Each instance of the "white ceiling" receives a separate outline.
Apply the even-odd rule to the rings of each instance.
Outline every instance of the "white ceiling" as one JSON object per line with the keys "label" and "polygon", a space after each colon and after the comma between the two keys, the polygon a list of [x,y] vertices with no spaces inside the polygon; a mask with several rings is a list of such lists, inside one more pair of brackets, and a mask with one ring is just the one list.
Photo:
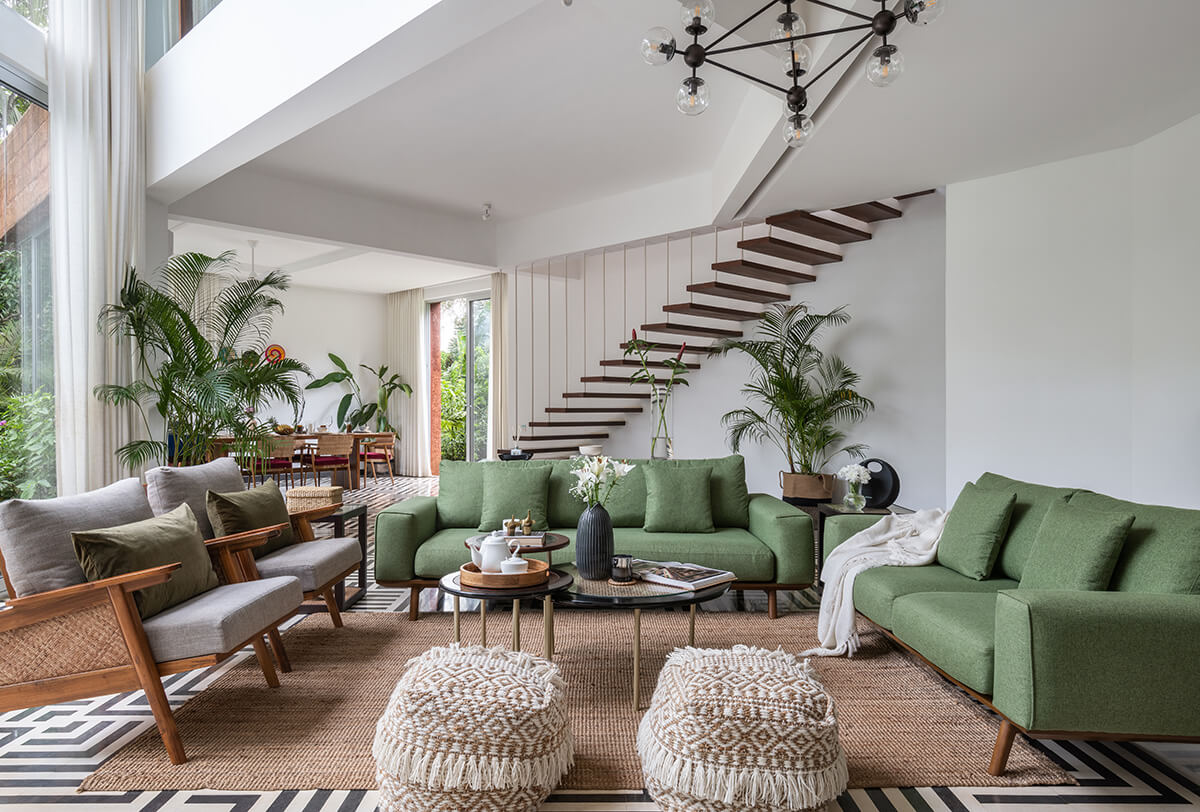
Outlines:
{"label": "white ceiling", "polygon": [[284,235],[263,233],[228,226],[171,220],[174,253],[197,252],[213,256],[228,250],[235,250],[241,269],[251,271],[251,240],[257,240],[253,250],[254,267],[259,271],[280,270],[290,274],[292,285],[380,294],[477,277],[492,270],[475,266],[365,249],[332,243],[311,241]]}

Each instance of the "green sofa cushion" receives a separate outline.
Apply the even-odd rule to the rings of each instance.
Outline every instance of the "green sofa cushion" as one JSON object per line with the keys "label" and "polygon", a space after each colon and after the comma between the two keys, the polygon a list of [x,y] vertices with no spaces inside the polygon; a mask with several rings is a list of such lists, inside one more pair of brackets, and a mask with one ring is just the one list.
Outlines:
{"label": "green sofa cushion", "polygon": [[547,511],[548,485],[552,467],[546,464],[535,466],[512,466],[507,463],[495,463],[480,463],[483,467],[483,492],[480,522],[477,529],[481,532],[489,532],[503,528],[503,522],[515,516],[519,520],[531,516],[534,531],[548,530]]}
{"label": "green sofa cushion", "polygon": [[480,524],[483,493],[483,464],[458,461],[442,460],[439,464],[439,487],[437,501],[438,527],[476,527]]}
{"label": "green sofa cushion", "polygon": [[180,563],[181,567],[172,572],[168,582],[144,588],[133,593],[140,616],[145,619],[217,587],[219,582],[194,514],[187,503],[159,516],[115,527],[70,533],[75,553],[89,582],[169,564]]}
{"label": "green sofa cushion", "polygon": [[1089,492],[1080,492],[1071,497],[1071,504],[1092,509],[1131,514],[1135,517],[1110,584],[1111,589],[1119,591],[1155,593],[1200,594],[1200,511],[1169,507],[1143,505]]}
{"label": "green sofa cushion", "polygon": [[216,537],[226,536],[280,524],[284,525],[279,535],[252,549],[253,557],[258,558],[291,545],[296,542],[285,499],[274,479],[267,479],[262,485],[248,490],[240,490],[226,493],[206,492],[206,512]]}
{"label": "green sofa cushion", "polygon": [[1131,513],[1097,511],[1074,504],[1055,503],[1048,509],[1019,585],[1022,589],[1102,591],[1107,588],[1134,518]]}
{"label": "green sofa cushion", "polygon": [[995,617],[996,593],[919,593],[902,596],[896,600],[893,609],[894,632],[898,638],[918,651],[921,655],[955,679],[983,694],[990,695],[993,691]]}
{"label": "green sofa cushion", "polygon": [[563,459],[552,462],[547,495],[547,516],[549,525],[553,527],[575,527],[585,507],[584,503],[576,497],[570,494],[570,488],[574,486],[576,480],[571,471],[574,463],[573,459]]}
{"label": "green sofa cushion", "polygon": [[706,466],[711,468],[710,489],[713,522],[716,527],[728,527],[749,528],[749,494],[746,482],[744,458],[740,455],[731,455],[723,458],[667,460],[652,461],[651,465],[658,466],[677,467]]}
{"label": "green sofa cushion", "polygon": [[712,470],[710,466],[682,466],[653,464],[646,469],[646,482],[647,492],[645,530],[651,532],[711,533],[715,531],[709,486]]}
{"label": "green sofa cushion", "polygon": [[[768,547],[747,531],[739,528],[724,528],[704,537],[704,544],[696,545],[696,534],[649,533],[639,528],[614,528],[614,551],[652,560],[678,560],[732,571],[744,582],[772,582],[775,576],[775,558]],[[469,552],[464,545],[465,539],[476,534],[475,528],[452,528],[440,530],[417,548],[414,569],[417,578],[437,579],[470,560]],[[553,552],[552,559],[555,563],[573,563],[575,528],[552,528],[552,532],[562,533],[572,540],[567,548]]]}
{"label": "green sofa cushion", "polygon": [[937,563],[976,580],[986,579],[990,575],[1007,531],[1016,498],[1015,492],[997,489],[991,490],[967,482],[947,518],[937,551]]}
{"label": "green sofa cushion", "polygon": [[893,629],[893,605],[897,598],[910,594],[928,592],[957,592],[990,593],[1017,588],[1017,582],[1011,579],[997,578],[979,581],[964,576],[940,565],[933,564],[928,566],[908,567],[883,566],[866,570],[856,577],[853,590],[855,608],[872,620],[887,629]]}
{"label": "green sofa cushion", "polygon": [[1032,548],[1046,511],[1052,503],[1065,501],[1079,489],[1071,488],[1057,488],[1025,482],[988,472],[983,474],[975,483],[982,488],[1011,491],[1017,494],[1007,536],[1000,550],[996,566],[999,575],[1017,580],[1021,578],[1026,560]]}
{"label": "green sofa cushion", "polygon": [[[605,506],[615,527],[643,527],[646,503],[645,460],[626,460],[636,467],[614,487]],[[585,506],[583,502],[569,492],[577,480],[571,472],[574,460],[554,460],[548,491],[548,522],[555,527],[576,527]]]}

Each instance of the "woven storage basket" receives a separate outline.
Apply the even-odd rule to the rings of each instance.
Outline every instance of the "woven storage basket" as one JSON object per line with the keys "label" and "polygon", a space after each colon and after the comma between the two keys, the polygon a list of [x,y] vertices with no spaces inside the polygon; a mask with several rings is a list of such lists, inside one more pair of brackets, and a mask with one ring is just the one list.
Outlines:
{"label": "woven storage basket", "polygon": [[381,811],[393,812],[533,812],[549,795],[573,763],[573,744],[565,708],[565,691],[556,666],[540,657],[504,649],[454,646],[433,649],[410,661],[378,723],[373,747]]}
{"label": "woven storage basket", "polygon": [[340,505],[343,501],[343,486],[303,486],[290,488],[286,493],[286,499],[288,510],[294,512],[332,505]]}
{"label": "woven storage basket", "polygon": [[808,664],[785,652],[737,646],[730,650],[679,649],[670,655],[662,671],[651,704],[640,725],[637,744],[648,792],[664,812],[787,812],[817,808],[841,795],[849,779],[845,756],[840,746],[834,701],[813,677]]}

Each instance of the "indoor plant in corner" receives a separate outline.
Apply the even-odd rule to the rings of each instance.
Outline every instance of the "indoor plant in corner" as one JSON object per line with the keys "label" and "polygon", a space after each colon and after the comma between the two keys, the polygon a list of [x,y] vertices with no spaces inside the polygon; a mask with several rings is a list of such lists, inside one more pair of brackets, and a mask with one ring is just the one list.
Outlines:
{"label": "indoor plant in corner", "polygon": [[374,402],[365,403],[358,383],[345,362],[336,354],[328,353],[329,360],[335,365],[335,370],[318,379],[311,381],[305,388],[312,391],[329,385],[347,383],[351,390],[345,394],[339,403],[336,415],[335,425],[340,428],[348,425],[356,431],[367,425],[374,418],[377,432],[399,433],[389,421],[387,414],[390,398],[396,391],[401,391],[411,397],[413,390],[396,372],[388,376],[389,367],[383,364],[377,369],[364,364],[359,364],[377,379],[379,388]]}
{"label": "indoor plant in corner", "polygon": [[770,442],[780,449],[787,461],[788,470],[779,472],[784,498],[807,504],[831,501],[834,477],[821,471],[840,452],[856,459],[865,455],[865,444],[845,444],[844,427],[862,420],[874,407],[872,401],[855,391],[861,378],[839,358],[823,352],[814,344],[825,327],[845,325],[850,319],[843,306],[824,314],[812,313],[806,303],[792,305],[776,304],[761,316],[755,339],[726,339],[715,345],[712,354],[723,355],[736,350],[753,360],[751,378],[742,389],[749,404],[722,415],[732,450],[739,451],[743,441]]}
{"label": "indoor plant in corner", "polygon": [[581,577],[587,580],[606,580],[610,577],[614,543],[613,528],[611,518],[604,506],[613,489],[635,466],[603,456],[579,457],[571,470],[577,481],[570,490],[571,494],[584,501],[588,505],[578,520],[575,547],[576,567]]}

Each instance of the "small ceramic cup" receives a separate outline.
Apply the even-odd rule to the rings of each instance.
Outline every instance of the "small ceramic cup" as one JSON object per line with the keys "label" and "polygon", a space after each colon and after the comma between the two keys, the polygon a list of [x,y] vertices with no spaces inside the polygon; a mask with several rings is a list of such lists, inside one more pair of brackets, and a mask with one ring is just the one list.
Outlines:
{"label": "small ceramic cup", "polygon": [[624,583],[634,580],[632,563],[633,557],[627,554],[619,554],[612,557],[612,571],[611,576],[614,581]]}
{"label": "small ceramic cup", "polygon": [[511,557],[501,562],[501,570],[503,574],[522,574],[528,571],[528,561],[522,558],[516,557]]}

